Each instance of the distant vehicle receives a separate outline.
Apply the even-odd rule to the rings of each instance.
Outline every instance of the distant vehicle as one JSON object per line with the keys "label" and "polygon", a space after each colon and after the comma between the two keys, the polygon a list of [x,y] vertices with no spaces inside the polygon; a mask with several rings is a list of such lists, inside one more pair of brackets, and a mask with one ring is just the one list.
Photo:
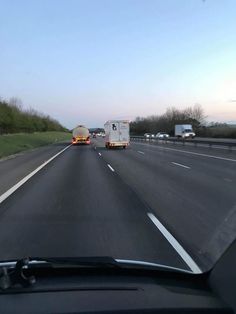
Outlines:
{"label": "distant vehicle", "polygon": [[197,135],[193,132],[192,125],[188,124],[184,124],[182,125],[175,125],[175,136],[179,138],[180,138],[180,137],[184,139],[187,138],[193,138]]}
{"label": "distant vehicle", "polygon": [[90,144],[90,135],[89,131],[86,127],[82,125],[79,125],[75,128],[74,129],[72,135],[72,143],[73,145],[78,144],[82,144],[82,143],[86,144]]}
{"label": "distant vehicle", "polygon": [[92,137],[95,138],[97,137],[96,133],[93,133]]}
{"label": "distant vehicle", "polygon": [[105,123],[104,127],[105,131],[105,144],[106,148],[117,147],[121,147],[126,148],[129,144],[130,140],[130,136],[129,132],[130,130],[129,125],[129,121],[125,120],[110,120]]}
{"label": "distant vehicle", "polygon": [[169,134],[168,134],[164,132],[158,132],[156,135],[157,138],[161,139],[165,138],[169,138]]}
{"label": "distant vehicle", "polygon": [[145,132],[144,137],[149,138],[155,138],[155,134],[150,133],[146,133]]}

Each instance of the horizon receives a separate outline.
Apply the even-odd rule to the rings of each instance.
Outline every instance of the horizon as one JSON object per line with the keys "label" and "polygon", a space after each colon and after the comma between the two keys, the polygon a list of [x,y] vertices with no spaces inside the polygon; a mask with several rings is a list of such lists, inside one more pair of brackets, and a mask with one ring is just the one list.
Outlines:
{"label": "horizon", "polygon": [[[236,120],[234,121],[226,121],[208,120],[210,119],[206,116],[204,120],[205,120],[204,125],[208,126],[212,123],[219,123],[226,124],[229,126],[235,126],[236,128]],[[98,126],[94,125],[92,126],[88,126],[82,123],[78,122],[74,126],[70,127],[65,127],[67,126],[63,125],[62,126],[67,128],[68,130],[72,130],[78,126],[78,125],[82,125],[86,127],[88,127],[88,129],[104,129],[104,125],[106,122],[105,120],[103,124],[103,125]],[[12,97],[14,104],[14,105],[19,106],[23,111],[27,111],[29,109],[33,109],[33,110],[35,109],[31,107],[27,108],[22,102],[21,99]],[[119,120],[128,120],[130,123],[135,121],[136,118],[148,118],[151,116],[161,116],[157,114],[151,114],[153,115],[145,116],[137,116],[132,119],[128,119],[122,118],[118,119]],[[11,103],[11,99],[7,100],[8,99],[2,99],[0,96],[0,101],[6,101],[7,103]],[[49,115],[45,112],[43,112],[36,111],[40,116],[40,114],[48,116],[46,115]],[[53,115],[52,117],[51,115],[50,118],[54,119]],[[57,121],[60,123],[61,123],[58,119]],[[113,120],[117,120],[117,119],[111,119]]]}

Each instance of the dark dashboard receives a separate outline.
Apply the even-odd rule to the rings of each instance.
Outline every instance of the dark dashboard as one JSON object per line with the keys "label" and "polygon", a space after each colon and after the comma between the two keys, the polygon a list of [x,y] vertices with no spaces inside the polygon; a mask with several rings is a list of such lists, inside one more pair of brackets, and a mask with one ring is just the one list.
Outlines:
{"label": "dark dashboard", "polygon": [[202,274],[179,273],[170,271],[112,268],[66,268],[34,267],[25,270],[24,274],[27,278],[33,275],[36,279],[35,285],[26,287],[16,286],[0,291],[0,313],[98,313],[234,313],[236,306],[235,296],[236,286],[236,275],[234,267],[236,259],[236,244],[234,243],[210,272]]}

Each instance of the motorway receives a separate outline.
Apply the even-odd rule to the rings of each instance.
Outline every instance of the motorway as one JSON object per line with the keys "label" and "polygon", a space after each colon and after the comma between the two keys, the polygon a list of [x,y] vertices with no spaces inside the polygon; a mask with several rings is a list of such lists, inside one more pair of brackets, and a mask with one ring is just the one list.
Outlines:
{"label": "motorway", "polygon": [[[96,138],[87,146],[71,146],[67,143],[57,144],[38,149],[0,162],[0,226],[0,260],[7,260],[30,256],[111,256],[115,258],[152,262],[195,271],[209,269],[236,236],[236,152],[216,151],[207,148],[181,147],[134,142],[126,149],[105,149],[103,138]],[[63,150],[62,152],[20,186],[13,191],[11,187],[53,156]]]}

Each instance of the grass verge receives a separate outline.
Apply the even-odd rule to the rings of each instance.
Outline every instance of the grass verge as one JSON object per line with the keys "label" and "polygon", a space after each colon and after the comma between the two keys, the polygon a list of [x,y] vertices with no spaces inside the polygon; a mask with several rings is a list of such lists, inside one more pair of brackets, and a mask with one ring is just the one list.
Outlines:
{"label": "grass verge", "polygon": [[43,132],[27,133],[9,134],[0,136],[0,158],[4,157],[24,151],[30,149],[54,143],[63,141],[67,141],[71,139],[71,133],[61,132],[52,131],[50,132]]}

